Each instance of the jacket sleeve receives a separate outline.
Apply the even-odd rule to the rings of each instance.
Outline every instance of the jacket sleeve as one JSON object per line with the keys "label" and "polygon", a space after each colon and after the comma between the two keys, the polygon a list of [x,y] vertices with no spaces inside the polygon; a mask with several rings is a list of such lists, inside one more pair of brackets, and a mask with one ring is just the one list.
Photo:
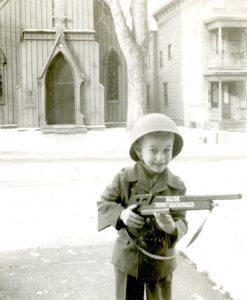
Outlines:
{"label": "jacket sleeve", "polygon": [[110,226],[112,226],[117,229],[120,229],[123,225],[119,218],[121,213],[125,208],[121,205],[122,201],[121,196],[121,173],[118,173],[113,180],[111,184],[107,186],[101,197],[101,200],[97,203],[98,209],[98,231],[102,230]]}

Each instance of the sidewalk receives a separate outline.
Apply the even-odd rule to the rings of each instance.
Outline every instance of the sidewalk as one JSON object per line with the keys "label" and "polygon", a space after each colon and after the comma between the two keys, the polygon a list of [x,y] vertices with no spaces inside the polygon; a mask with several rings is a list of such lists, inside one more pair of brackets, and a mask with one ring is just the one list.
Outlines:
{"label": "sidewalk", "polygon": [[[38,299],[53,300],[69,299],[72,300],[114,300],[114,272],[113,267],[110,262],[112,249],[112,245],[108,243],[103,245],[93,246],[76,247],[62,246],[54,248],[41,248],[10,252],[0,254],[0,300],[34,300]],[[195,267],[188,262],[184,257],[178,256],[179,266],[175,272],[174,281],[174,300],[225,300],[230,299],[217,291],[213,285],[205,276],[196,271]]]}

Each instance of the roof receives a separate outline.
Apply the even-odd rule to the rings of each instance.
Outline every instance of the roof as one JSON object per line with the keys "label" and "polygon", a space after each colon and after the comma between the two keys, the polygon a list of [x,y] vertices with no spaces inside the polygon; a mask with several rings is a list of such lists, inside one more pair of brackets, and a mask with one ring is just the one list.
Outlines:
{"label": "roof", "polygon": [[157,20],[168,14],[169,14],[174,10],[175,10],[180,7],[184,5],[185,3],[189,1],[190,0],[164,0],[162,5],[160,5],[155,9],[153,13],[153,17]]}

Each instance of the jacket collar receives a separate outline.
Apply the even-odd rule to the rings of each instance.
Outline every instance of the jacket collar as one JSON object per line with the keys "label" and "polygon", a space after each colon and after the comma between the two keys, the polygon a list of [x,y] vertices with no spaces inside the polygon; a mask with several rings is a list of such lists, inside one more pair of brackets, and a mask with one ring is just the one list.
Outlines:
{"label": "jacket collar", "polygon": [[157,182],[151,190],[147,183],[147,179],[145,175],[145,172],[141,163],[137,162],[133,167],[125,169],[125,175],[124,177],[125,181],[130,182],[139,182],[143,187],[147,189],[151,192],[158,192],[164,190],[168,188],[168,186],[177,189],[181,189],[183,186],[180,180],[176,176],[172,174],[170,170],[167,168],[162,172],[158,178]]}

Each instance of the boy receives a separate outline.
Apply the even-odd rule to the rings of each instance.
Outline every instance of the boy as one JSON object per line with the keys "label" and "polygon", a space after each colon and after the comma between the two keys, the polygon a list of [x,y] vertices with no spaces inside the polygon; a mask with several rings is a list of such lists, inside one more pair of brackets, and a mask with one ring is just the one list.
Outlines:
{"label": "boy", "polygon": [[124,169],[116,175],[111,185],[108,186],[102,195],[101,200],[98,204],[98,229],[101,230],[109,226],[115,227],[118,231],[113,253],[112,261],[115,267],[116,283],[116,300],[143,300],[145,296],[147,300],[171,300],[171,294],[172,273],[176,267],[175,250],[175,244],[187,231],[187,224],[184,211],[177,211],[170,214],[156,213],[151,217],[143,217],[136,212],[137,205],[129,205],[129,200],[132,195],[140,194],[167,195],[184,195],[186,190],[183,182],[171,173],[167,167],[170,161],[182,151],[183,141],[174,122],[163,114],[154,113],[146,115],[136,122],[132,130],[131,135],[130,157],[136,162],[134,166]]}

